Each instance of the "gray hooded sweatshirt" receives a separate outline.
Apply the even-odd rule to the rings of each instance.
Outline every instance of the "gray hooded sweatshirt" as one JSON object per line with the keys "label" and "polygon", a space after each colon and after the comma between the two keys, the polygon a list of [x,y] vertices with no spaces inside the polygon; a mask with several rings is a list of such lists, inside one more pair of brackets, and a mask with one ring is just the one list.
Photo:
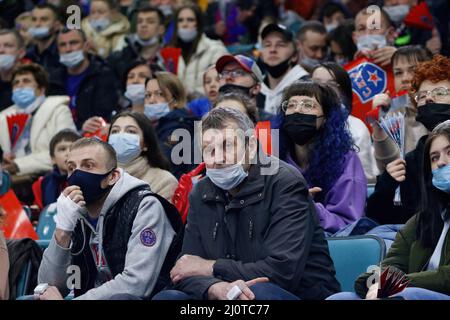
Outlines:
{"label": "gray hooded sweatshirt", "polygon": [[[105,275],[109,273],[109,268],[102,264],[103,259],[97,259],[93,253],[95,264],[100,260],[98,275],[95,288],[76,298],[82,300],[106,300],[117,294],[128,294],[142,298],[150,295],[157,281],[159,274],[175,233],[168,219],[160,202],[155,197],[149,196],[144,198],[139,207],[132,229],[132,233],[128,243],[128,249],[126,254],[124,271],[109,281]],[[51,286],[56,286],[64,297],[70,290],[67,283],[68,278],[74,274],[71,268],[71,245],[67,248],[63,248],[56,243],[54,235],[48,247],[44,252],[38,275],[38,283],[47,283]],[[102,253],[102,233],[104,216],[122,196],[135,187],[149,184],[134,177],[120,169],[121,177],[111,190],[105,201],[95,229],[91,226],[92,231],[91,239],[86,239],[90,244],[97,243],[98,251]],[[85,217],[86,211],[78,210],[78,214]],[[152,235],[150,242],[148,237],[149,231]]]}

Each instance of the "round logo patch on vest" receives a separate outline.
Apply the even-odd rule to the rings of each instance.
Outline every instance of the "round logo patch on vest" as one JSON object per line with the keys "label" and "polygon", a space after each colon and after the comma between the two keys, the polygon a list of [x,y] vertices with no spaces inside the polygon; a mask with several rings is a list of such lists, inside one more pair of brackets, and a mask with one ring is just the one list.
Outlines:
{"label": "round logo patch on vest", "polygon": [[140,237],[141,242],[144,246],[151,247],[155,244],[157,239],[156,236],[155,232],[150,228],[146,228],[141,232]]}

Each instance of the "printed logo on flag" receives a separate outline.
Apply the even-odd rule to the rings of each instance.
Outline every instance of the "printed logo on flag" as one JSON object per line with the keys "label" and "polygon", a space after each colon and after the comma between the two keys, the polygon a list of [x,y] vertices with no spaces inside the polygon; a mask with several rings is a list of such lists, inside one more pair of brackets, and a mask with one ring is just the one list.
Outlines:
{"label": "printed logo on flag", "polygon": [[355,66],[355,67],[347,71],[351,79],[353,92],[358,96],[362,103],[366,103],[373,99],[373,97],[377,94],[383,93],[385,91],[387,83],[387,75],[385,71],[380,67],[372,63],[368,62],[364,62]]}

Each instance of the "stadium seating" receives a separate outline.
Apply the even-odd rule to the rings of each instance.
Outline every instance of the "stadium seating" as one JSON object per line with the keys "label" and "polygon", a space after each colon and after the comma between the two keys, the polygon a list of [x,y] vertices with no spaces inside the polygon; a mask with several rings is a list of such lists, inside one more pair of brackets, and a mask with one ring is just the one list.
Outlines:
{"label": "stadium seating", "polygon": [[384,257],[386,250],[384,242],[381,238],[370,235],[365,235],[361,236],[327,238],[331,257],[332,257],[336,271],[336,276],[341,285],[341,291],[352,292],[354,291],[354,282],[359,275],[367,271],[368,267],[374,265],[379,265],[380,262]]}

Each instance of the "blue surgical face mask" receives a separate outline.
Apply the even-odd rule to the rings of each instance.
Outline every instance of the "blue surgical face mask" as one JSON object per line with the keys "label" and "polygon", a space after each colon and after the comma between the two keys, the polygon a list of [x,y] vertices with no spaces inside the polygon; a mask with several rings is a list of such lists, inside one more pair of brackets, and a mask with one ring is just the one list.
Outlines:
{"label": "blue surgical face mask", "polygon": [[50,32],[50,28],[48,27],[32,27],[28,29],[28,31],[33,38],[39,39],[43,39],[49,37],[51,33]]}
{"label": "blue surgical face mask", "polygon": [[16,60],[16,56],[7,54],[0,54],[0,70],[4,71],[8,71],[12,69]]}
{"label": "blue surgical face mask", "polygon": [[144,109],[144,114],[151,120],[158,120],[163,117],[167,115],[170,111],[170,107],[169,107],[168,103],[158,103],[154,104],[145,104]]}
{"label": "blue surgical face mask", "polygon": [[191,42],[196,38],[198,33],[196,28],[184,28],[186,29],[181,28],[179,29],[178,30],[178,36],[182,41],[187,42]]}
{"label": "blue surgical face mask", "polygon": [[84,58],[84,55],[83,50],[79,50],[64,54],[60,54],[60,62],[64,65],[69,68],[73,68],[79,65],[83,62]]}
{"label": "blue surgical face mask", "polygon": [[432,171],[433,178],[432,179],[432,183],[435,187],[448,194],[450,194],[450,164],[447,164],[446,166],[436,169]]}
{"label": "blue surgical face mask", "polygon": [[140,139],[139,135],[135,134],[125,133],[117,133],[115,134],[111,134],[109,138],[109,143],[114,149],[116,151],[118,162],[123,164],[127,164],[136,159],[140,155],[142,151],[140,145]]}
{"label": "blue surgical face mask", "polygon": [[206,169],[206,174],[216,186],[224,190],[230,190],[238,186],[249,174],[245,171],[240,163],[238,163],[224,168],[212,169]]}
{"label": "blue surgical face mask", "polygon": [[134,104],[144,104],[145,94],[145,85],[143,84],[130,84],[132,85],[127,85],[126,91],[124,95],[127,98]]}
{"label": "blue surgical face mask", "polygon": [[12,99],[12,100],[19,108],[24,109],[25,109],[33,103],[36,99],[35,91],[33,88],[29,87],[25,87],[23,88],[18,88],[13,90]]}
{"label": "blue surgical face mask", "polygon": [[112,188],[112,186],[110,186],[105,189],[101,187],[101,183],[114,169],[104,174],[97,174],[84,171],[77,169],[72,173],[68,179],[68,186],[77,185],[81,190],[86,204],[90,204],[101,198],[102,196]]}
{"label": "blue surgical face mask", "polygon": [[373,50],[384,47],[387,45],[386,35],[373,34],[366,34],[368,35],[359,36],[357,39],[357,46],[358,50]]}
{"label": "blue surgical face mask", "polygon": [[94,19],[89,21],[92,28],[99,32],[107,28],[110,24],[110,19],[106,18],[100,18],[98,19]]}

